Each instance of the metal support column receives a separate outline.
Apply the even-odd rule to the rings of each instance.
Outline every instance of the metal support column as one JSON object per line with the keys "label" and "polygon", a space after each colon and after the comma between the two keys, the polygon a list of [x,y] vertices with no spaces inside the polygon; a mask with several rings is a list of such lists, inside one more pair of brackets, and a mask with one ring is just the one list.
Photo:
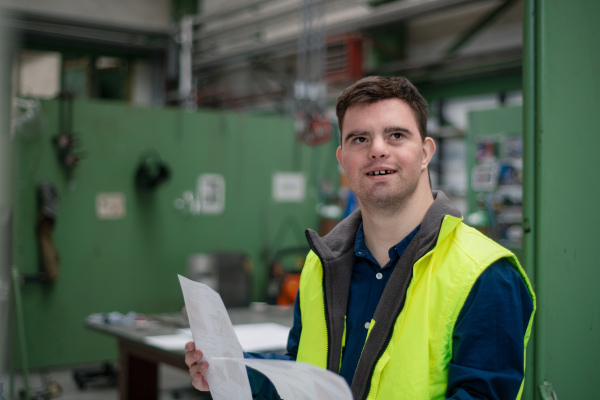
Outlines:
{"label": "metal support column", "polygon": [[[536,219],[535,211],[536,197],[535,179],[536,153],[536,133],[537,129],[536,118],[536,60],[536,18],[535,14],[536,0],[526,0],[524,4],[523,51],[523,177],[523,235],[524,267],[538,295],[540,288],[537,284],[537,271],[535,251]],[[539,310],[540,303],[538,299],[538,310],[535,316],[535,322],[527,351],[527,362],[525,374],[525,385],[522,399],[534,400],[535,396],[535,386],[539,381],[539,374],[543,371],[542,362],[538,362],[538,355],[543,353],[538,351],[541,338],[539,338],[541,314]]]}
{"label": "metal support column", "polygon": [[[10,294],[11,237],[12,229],[11,219],[13,200],[12,167],[12,140],[10,132],[10,114],[11,104],[10,100],[11,88],[11,56],[12,36],[7,25],[8,17],[2,9],[0,9],[0,376],[6,376],[9,356],[11,346],[9,344],[11,330],[4,328],[9,326]],[[3,392],[0,388],[0,399]]]}

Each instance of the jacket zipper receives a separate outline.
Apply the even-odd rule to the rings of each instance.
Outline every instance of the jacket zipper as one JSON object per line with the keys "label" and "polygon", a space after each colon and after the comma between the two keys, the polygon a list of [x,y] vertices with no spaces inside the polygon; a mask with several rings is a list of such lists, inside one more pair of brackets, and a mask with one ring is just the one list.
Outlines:
{"label": "jacket zipper", "polygon": [[[361,399],[362,400],[366,400],[370,394],[371,389],[372,385],[371,383],[373,376],[374,370],[378,362],[389,346],[389,344],[393,335],[393,329],[391,329],[390,332],[387,337],[385,342],[385,346],[382,346],[382,351],[380,351],[373,366],[369,372],[370,380],[369,378],[368,385],[368,389],[365,393]],[[396,320],[398,316],[395,316],[397,317],[393,320]]]}
{"label": "jacket zipper", "polygon": [[[375,362],[369,372],[369,376],[370,376],[368,389],[361,399],[362,400],[366,400],[370,394],[371,388],[372,387],[371,383],[374,371],[378,362],[389,346],[392,336],[393,336],[394,326],[389,330],[388,335],[386,338],[385,344],[380,352],[379,352]],[[395,315],[393,320],[395,324],[399,316],[404,308],[406,304],[406,298],[410,281],[405,294],[404,301],[397,314]],[[420,257],[412,264],[411,268],[413,268],[419,261],[427,256],[436,246],[434,245],[431,249],[427,251],[424,255]],[[411,274],[410,282],[414,278]]]}
{"label": "jacket zipper", "polygon": [[326,338],[327,338],[326,345],[326,369],[328,369],[330,360],[329,361],[330,356],[329,345],[330,338],[329,337],[329,317],[328,313],[327,300],[325,284],[325,265],[323,261],[319,255],[319,258],[321,261],[323,272],[322,282],[323,294],[324,314],[325,318]]}

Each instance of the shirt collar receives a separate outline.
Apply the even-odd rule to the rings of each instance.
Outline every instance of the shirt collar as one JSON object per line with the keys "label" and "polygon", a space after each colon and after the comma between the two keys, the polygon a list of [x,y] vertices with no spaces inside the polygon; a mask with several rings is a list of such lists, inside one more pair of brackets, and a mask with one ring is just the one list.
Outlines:
{"label": "shirt collar", "polygon": [[[387,265],[395,265],[396,262],[401,256],[410,242],[418,232],[422,224],[420,224],[402,240],[388,250],[390,261]],[[366,245],[364,239],[363,223],[361,222],[356,235],[354,248],[355,256],[368,259],[377,265],[379,265]]]}

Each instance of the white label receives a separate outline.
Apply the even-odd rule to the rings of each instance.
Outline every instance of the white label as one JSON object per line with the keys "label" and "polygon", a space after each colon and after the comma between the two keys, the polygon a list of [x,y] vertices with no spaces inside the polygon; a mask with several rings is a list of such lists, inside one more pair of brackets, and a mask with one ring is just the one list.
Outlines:
{"label": "white label", "polygon": [[496,190],[498,181],[498,166],[494,164],[483,164],[474,166],[471,172],[471,184],[472,190],[477,191],[492,191]]}
{"label": "white label", "polygon": [[99,193],[96,197],[96,214],[99,219],[121,219],[125,217],[126,213],[126,205],[124,193]]}
{"label": "white label", "polygon": [[273,199],[278,202],[300,202],[305,200],[305,176],[301,173],[276,173],[273,177]]}
{"label": "white label", "polygon": [[222,175],[214,174],[203,174],[198,179],[198,195],[200,199],[200,212],[204,214],[220,214],[224,212],[225,206],[225,180]]}

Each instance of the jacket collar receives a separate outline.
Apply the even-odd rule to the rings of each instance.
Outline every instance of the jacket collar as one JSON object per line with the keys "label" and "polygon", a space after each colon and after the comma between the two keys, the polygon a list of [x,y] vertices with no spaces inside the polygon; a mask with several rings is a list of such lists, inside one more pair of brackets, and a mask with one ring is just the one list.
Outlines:
{"label": "jacket collar", "polygon": [[[305,232],[310,246],[321,259],[329,261],[337,259],[353,249],[354,245],[354,240],[362,219],[362,215],[359,208],[339,223],[325,236],[321,237],[314,231],[309,229]],[[417,250],[417,259],[421,257],[434,247],[440,235],[440,228],[444,218],[448,215],[459,219],[454,221],[451,225],[452,229],[441,232],[444,237],[457,225],[461,218],[461,214],[451,203],[445,194],[441,191],[433,191],[434,201],[424,217],[419,234],[419,247]]]}

